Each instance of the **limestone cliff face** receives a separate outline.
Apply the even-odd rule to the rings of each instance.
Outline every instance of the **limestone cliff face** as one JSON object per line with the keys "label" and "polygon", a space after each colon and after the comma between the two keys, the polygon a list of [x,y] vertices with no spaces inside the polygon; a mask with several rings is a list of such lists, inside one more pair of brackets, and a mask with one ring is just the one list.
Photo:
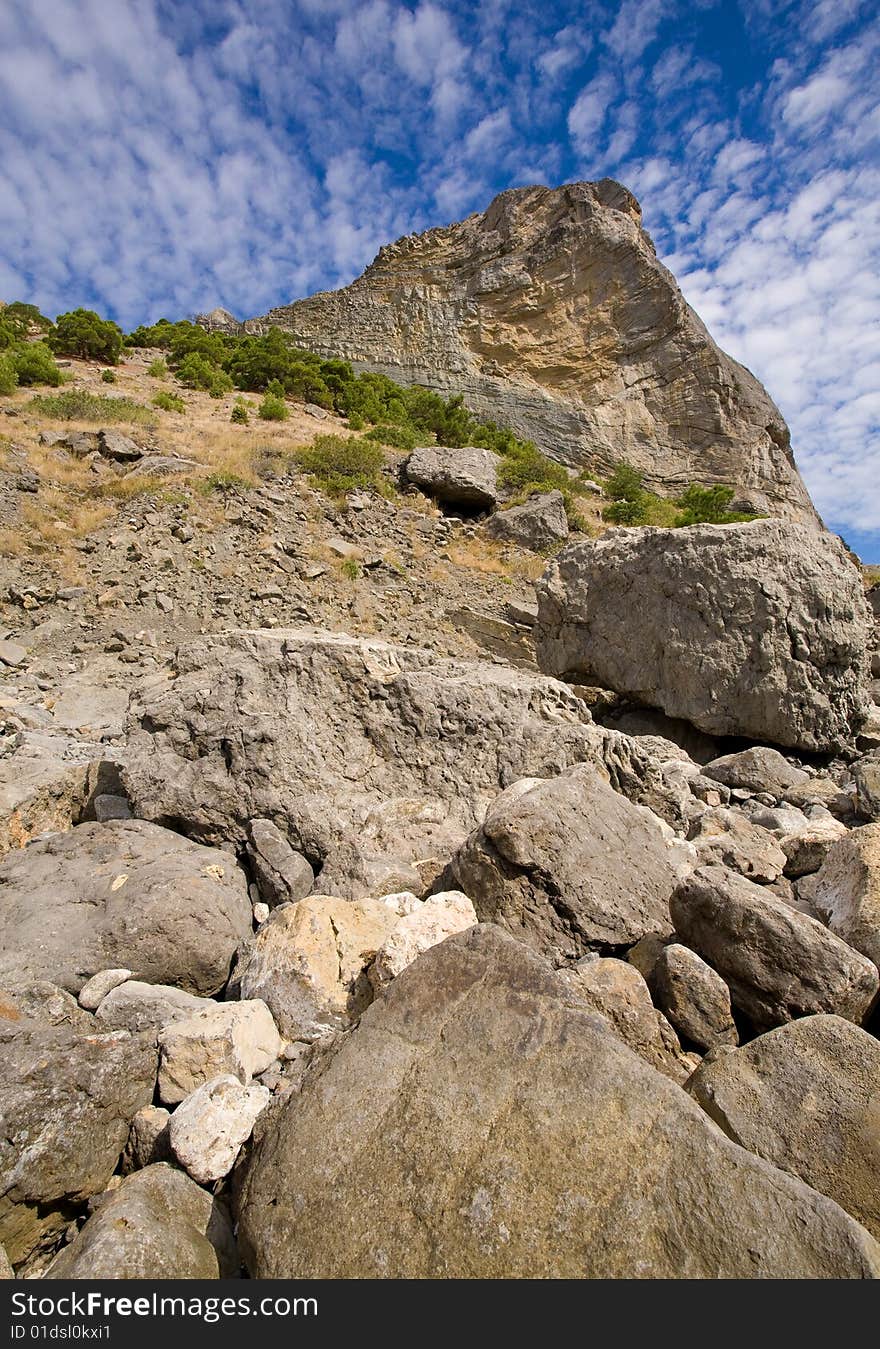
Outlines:
{"label": "limestone cliff face", "polygon": [[603,473],[622,458],[639,467],[655,490],[672,494],[691,481],[733,484],[741,499],[770,514],[817,523],[816,515],[795,466],[783,417],[758,381],[741,365],[720,351],[656,254],[634,196],[618,183],[608,179],[553,188],[534,187],[504,191],[485,211],[454,225],[403,238],[386,247],[353,285],[280,307],[241,326],[255,333],[274,325],[291,332],[303,346],[322,354],[347,357],[357,369],[383,372],[403,383],[420,383],[446,393],[461,392],[475,415],[508,425],[556,459]]}

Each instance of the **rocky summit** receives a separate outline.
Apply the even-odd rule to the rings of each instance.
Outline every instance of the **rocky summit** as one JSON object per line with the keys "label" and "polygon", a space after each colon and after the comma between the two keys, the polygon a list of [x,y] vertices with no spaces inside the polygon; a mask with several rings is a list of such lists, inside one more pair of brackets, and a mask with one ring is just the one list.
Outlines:
{"label": "rocky summit", "polygon": [[[402,382],[461,394],[478,415],[508,425],[562,462],[607,472],[621,458],[641,469],[654,488],[672,495],[693,480],[735,485],[743,501],[758,510],[816,525],[815,513],[794,464],[788,430],[778,409],[753,374],[719,349],[659,258],[641,222],[640,204],[622,184],[606,179],[557,188],[532,187],[505,191],[483,212],[454,225],[403,238],[383,248],[361,277],[348,287],[278,307],[241,325],[244,331],[261,332],[274,325],[290,333],[305,348],[349,360],[359,369],[382,372]],[[206,320],[215,330],[238,331],[225,311],[214,311]]]}
{"label": "rocky summit", "polygon": [[[656,258],[630,193],[610,182],[505,192],[482,216],[390,246],[349,290],[296,303],[242,329],[228,313],[136,330],[113,363],[39,358],[61,393],[0,395],[0,1271],[7,1279],[878,1278],[880,1269],[880,588],[810,509],[777,411],[751,376],[719,352]],[[400,380],[361,375],[331,352]]]}

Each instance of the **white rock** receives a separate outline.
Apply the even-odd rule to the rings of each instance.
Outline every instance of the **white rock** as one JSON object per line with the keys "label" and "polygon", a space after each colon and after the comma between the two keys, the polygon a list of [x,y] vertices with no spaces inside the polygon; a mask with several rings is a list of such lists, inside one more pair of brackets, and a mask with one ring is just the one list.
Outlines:
{"label": "white rock", "polygon": [[232,1169],[242,1145],[251,1134],[256,1120],[270,1099],[271,1094],[267,1088],[255,1083],[244,1086],[233,1075],[223,1074],[203,1084],[182,1102],[172,1116],[169,1126],[169,1142],[176,1158],[194,1180],[205,1185],[221,1179]]}
{"label": "white rock", "polygon": [[224,1003],[212,1003],[189,1018],[164,1027],[159,1035],[160,1060],[159,1077],[159,1096],[165,1104],[174,1104],[181,1101],[199,1086],[223,1073],[231,1075],[244,1084],[278,1058],[284,1043],[278,1033],[272,1014],[261,999]]}
{"label": "white rock", "polygon": [[378,993],[423,952],[454,934],[465,930],[478,922],[473,902],[460,891],[446,891],[430,897],[416,909],[405,915],[382,946],[369,969],[369,977],[374,991]]}
{"label": "white rock", "polygon": [[78,998],[79,1005],[84,1009],[90,1011],[95,1011],[106,996],[114,989],[132,978],[133,971],[123,968],[103,970],[95,974],[84,984],[79,993]]}
{"label": "white rock", "polygon": [[253,905],[253,912],[254,922],[259,926],[267,920],[271,911],[269,905],[263,902],[258,902]]}
{"label": "white rock", "polygon": [[379,902],[385,905],[402,917],[417,910],[421,903],[417,895],[409,891],[403,891],[381,896]]}

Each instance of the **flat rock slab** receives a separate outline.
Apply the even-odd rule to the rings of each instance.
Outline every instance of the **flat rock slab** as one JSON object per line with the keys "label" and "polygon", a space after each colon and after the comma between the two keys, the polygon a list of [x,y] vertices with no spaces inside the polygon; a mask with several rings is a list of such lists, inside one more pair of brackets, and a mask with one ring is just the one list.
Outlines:
{"label": "flat rock slab", "polygon": [[239,1206],[239,1241],[251,1276],[257,1278],[569,1278],[876,1277],[880,1272],[880,1249],[868,1233],[825,1196],[732,1143],[676,1085],[647,1065],[582,1005],[541,959],[495,927],[480,925],[435,947],[403,972],[296,1094],[268,1113],[246,1166]]}

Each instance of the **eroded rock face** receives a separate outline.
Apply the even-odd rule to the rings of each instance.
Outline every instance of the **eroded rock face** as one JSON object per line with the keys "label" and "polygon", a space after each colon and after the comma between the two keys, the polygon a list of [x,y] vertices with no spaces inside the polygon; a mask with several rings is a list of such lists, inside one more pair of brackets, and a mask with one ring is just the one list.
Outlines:
{"label": "eroded rock face", "polygon": [[212,994],[224,987],[236,946],[251,929],[251,909],[244,877],[231,855],[194,844],[177,834],[141,819],[82,825],[66,834],[53,835],[7,857],[0,867],[0,971],[5,978],[46,978],[76,993],[93,974],[115,966],[126,966],[148,980],[176,985],[193,993]]}
{"label": "eroded rock face", "polygon": [[831,847],[816,877],[813,898],[817,909],[832,931],[875,963],[880,965],[880,824],[873,824],[853,830]]}
{"label": "eroded rock face", "polygon": [[777,408],[751,373],[720,351],[657,257],[634,196],[619,184],[607,179],[557,188],[531,187],[504,192],[483,212],[455,225],[404,238],[383,249],[362,277],[343,290],[315,295],[243,324],[245,331],[262,332],[275,325],[292,333],[300,345],[320,353],[350,359],[356,368],[382,372],[397,380],[461,394],[472,411],[535,441],[541,450],[571,465],[587,464],[600,476],[622,458],[644,471],[652,485],[672,493],[693,481],[731,483],[759,509],[815,523],[815,514],[792,461],[788,431]]}
{"label": "eroded rock face", "polygon": [[229,1220],[220,1203],[185,1174],[162,1162],[128,1176],[117,1189],[106,1195],[73,1242],[57,1256],[44,1277],[50,1280],[117,1279],[214,1279],[233,1276],[237,1268],[234,1240]]}
{"label": "eroded rock face", "polygon": [[558,962],[594,950],[631,945],[650,932],[672,934],[668,902],[677,880],[673,857],[658,820],[614,791],[592,767],[579,766],[549,781],[514,784],[492,804],[484,824],[461,846],[438,884],[438,889],[454,885],[472,898],[480,921],[495,923]]}
{"label": "eroded rock face", "polygon": [[240,1199],[239,1240],[252,1277],[864,1277],[880,1274],[880,1247],[832,1201],[726,1139],[676,1085],[647,1065],[585,1008],[542,960],[492,926],[478,926],[433,948],[401,974],[295,1096],[268,1114],[248,1162]]}
{"label": "eroded rock face", "polygon": [[524,503],[498,512],[492,516],[486,525],[486,533],[495,539],[516,544],[531,551],[541,551],[553,548],[568,537],[569,529],[563,495],[557,490],[548,493],[534,496]]}
{"label": "eroded rock face", "polygon": [[138,1110],[153,1098],[157,1065],[156,1048],[145,1038],[122,1032],[87,1034],[78,1027],[4,1018],[0,1023],[0,1241],[17,1268],[41,1248],[53,1248],[73,1215],[71,1208],[104,1189],[126,1144],[130,1124]]}
{"label": "eroded rock face", "polygon": [[790,1172],[835,1201],[876,1236],[880,1238],[880,1048],[875,1038],[838,1016],[818,1015],[803,1018],[760,1036],[740,1050],[703,1063],[688,1084],[688,1089],[725,1132],[746,1148]]}
{"label": "eroded rock face", "polygon": [[700,867],[676,889],[670,905],[676,933],[714,968],[729,987],[733,1001],[759,1028],[768,1029],[808,1013],[830,1012],[860,1024],[876,1000],[880,976],[875,965],[812,918],[800,912],[759,886],[720,866]]}
{"label": "eroded rock face", "polygon": [[665,781],[659,751],[668,758],[681,752],[664,742],[638,742],[593,724],[585,704],[557,681],[496,664],[439,659],[429,652],[336,634],[293,630],[241,632],[206,637],[178,651],[175,678],[150,680],[132,697],[125,777],[138,816],[152,820],[172,819],[196,838],[246,842],[251,819],[275,819],[290,844],[316,864],[353,839],[362,853],[402,862],[438,856],[446,859],[478,822],[500,790],[524,776],[551,776],[574,763],[592,761],[624,792],[670,818],[679,818],[689,791]]}
{"label": "eroded rock face", "polygon": [[738,525],[700,525],[676,530],[618,529],[594,541],[569,545],[554,559],[536,586],[540,606],[535,636],[538,663],[546,672],[600,685],[687,721],[708,734],[743,736],[810,751],[835,751],[852,744],[870,703],[866,651],[870,617],[859,574],[836,537],[777,520],[760,520]]}

